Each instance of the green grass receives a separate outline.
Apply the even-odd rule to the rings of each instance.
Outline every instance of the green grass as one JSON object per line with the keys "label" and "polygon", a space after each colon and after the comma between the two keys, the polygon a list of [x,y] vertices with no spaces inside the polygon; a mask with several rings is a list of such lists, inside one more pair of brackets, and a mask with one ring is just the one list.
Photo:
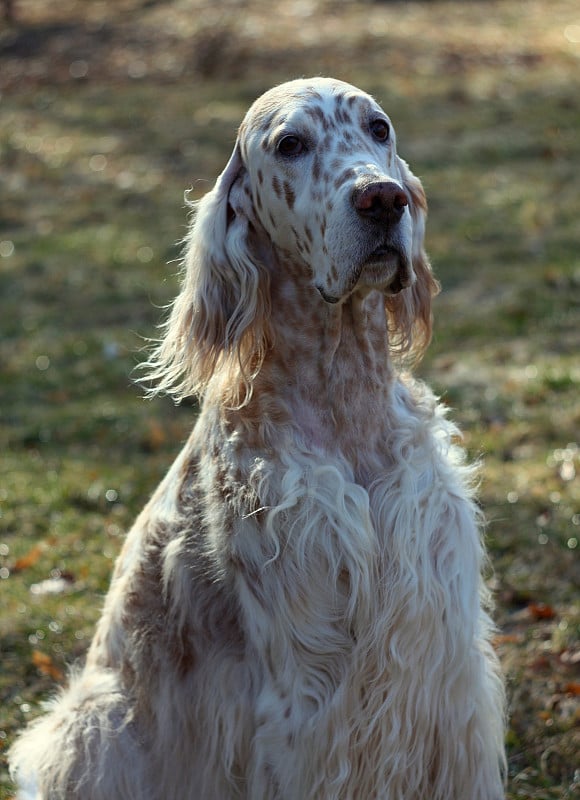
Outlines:
{"label": "green grass", "polygon": [[[37,713],[71,663],[85,653],[123,535],[176,454],[194,419],[194,407],[175,408],[170,401],[144,402],[131,379],[146,337],[154,336],[164,306],[175,293],[180,241],[186,227],[185,189],[198,196],[209,188],[231,151],[237,126],[251,100],[269,85],[302,74],[332,73],[374,93],[394,119],[401,152],[424,182],[430,202],[428,248],[445,291],[436,301],[436,334],[421,371],[448,404],[464,430],[470,456],[484,458],[481,499],[489,521],[488,533],[501,632],[497,645],[508,677],[512,710],[507,742],[510,762],[509,799],[578,797],[580,754],[579,654],[580,450],[580,277],[578,167],[580,160],[580,46],[567,42],[562,31],[579,16],[573,2],[389,3],[314,3],[312,17],[300,17],[291,2],[275,18],[261,0],[248,2],[243,20],[206,11],[194,18],[178,3],[81,5],[69,0],[57,9],[22,5],[20,36],[56,17],[76,21],[102,16],[112,33],[108,51],[95,43],[86,80],[71,79],[68,65],[78,55],[47,38],[45,50],[22,61],[5,49],[14,33],[0,35],[0,370],[0,636],[0,748],[5,750],[18,728]],[[146,40],[135,57],[147,66],[147,76],[137,81],[123,72],[137,41]],[[65,592],[41,596],[30,588],[62,577]],[[167,54],[184,65],[180,77],[163,70]],[[200,50],[200,28],[213,33],[211,52]],[[11,797],[7,776],[0,779],[0,800]]]}

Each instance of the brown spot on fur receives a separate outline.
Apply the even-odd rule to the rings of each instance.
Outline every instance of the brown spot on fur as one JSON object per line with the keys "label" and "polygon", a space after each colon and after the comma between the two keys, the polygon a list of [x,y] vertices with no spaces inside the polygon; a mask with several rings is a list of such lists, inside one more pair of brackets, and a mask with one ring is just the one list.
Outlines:
{"label": "brown spot on fur", "polygon": [[344,125],[352,125],[353,123],[352,119],[350,115],[347,111],[340,108],[337,108],[335,112],[335,120],[337,124]]}
{"label": "brown spot on fur", "polygon": [[192,671],[196,663],[196,655],[191,645],[189,629],[186,625],[178,631],[176,638],[172,640],[169,652],[169,656],[175,667],[177,674],[182,678]]}
{"label": "brown spot on fur", "polygon": [[260,185],[263,184],[264,177],[261,169],[258,169],[257,174],[258,181]]}
{"label": "brown spot on fur", "polygon": [[305,108],[304,113],[316,121],[321,123],[324,127],[326,120],[326,116],[322,108],[318,105],[313,105]]}
{"label": "brown spot on fur", "polygon": [[313,241],[313,235],[311,230],[306,224],[305,229],[305,233],[308,240],[311,244]]}
{"label": "brown spot on fur", "polygon": [[334,182],[334,186],[337,190],[341,188],[346,182],[356,177],[356,171],[352,168],[348,168],[339,175]]}
{"label": "brown spot on fur", "polygon": [[191,494],[193,485],[197,478],[199,464],[197,458],[192,458],[185,461],[183,465],[179,476],[180,480],[179,501],[180,505],[184,504]]}
{"label": "brown spot on fur", "polygon": [[281,198],[283,193],[282,186],[279,179],[275,174],[272,179],[272,187],[275,193],[278,198]]}
{"label": "brown spot on fur", "polygon": [[295,194],[289,182],[285,180],[284,185],[284,193],[285,197],[288,207],[292,210],[294,206],[295,200]]}
{"label": "brown spot on fur", "polygon": [[259,116],[264,116],[258,128],[261,133],[264,134],[268,133],[271,129],[272,123],[276,115],[276,111],[271,111],[273,112],[267,113],[262,112]]}
{"label": "brown spot on fur", "polygon": [[315,182],[319,181],[321,173],[321,165],[320,158],[318,154],[316,154],[313,160],[312,169],[312,177]]}

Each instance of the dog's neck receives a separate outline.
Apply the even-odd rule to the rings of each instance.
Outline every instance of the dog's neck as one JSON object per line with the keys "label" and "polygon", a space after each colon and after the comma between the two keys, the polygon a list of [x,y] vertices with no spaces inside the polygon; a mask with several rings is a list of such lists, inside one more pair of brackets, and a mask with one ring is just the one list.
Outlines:
{"label": "dog's neck", "polygon": [[279,446],[282,424],[292,430],[292,439],[301,438],[309,447],[341,452],[354,463],[364,441],[366,452],[372,452],[374,443],[384,436],[383,422],[394,375],[388,344],[388,320],[383,297],[378,290],[365,294],[355,292],[339,303],[331,304],[324,301],[309,279],[287,268],[272,276],[270,330],[272,343],[253,385],[252,397],[245,406],[233,413],[237,424],[244,424],[246,438],[268,448],[270,439]]}

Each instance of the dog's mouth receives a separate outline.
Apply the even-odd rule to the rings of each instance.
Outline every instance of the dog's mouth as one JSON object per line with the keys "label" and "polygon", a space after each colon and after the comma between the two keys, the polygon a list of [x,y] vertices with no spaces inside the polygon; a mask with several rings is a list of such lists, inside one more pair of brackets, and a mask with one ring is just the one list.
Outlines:
{"label": "dog's mouth", "polygon": [[383,244],[378,247],[368,256],[363,265],[363,267],[376,265],[379,266],[386,266],[393,262],[398,262],[401,257],[401,253],[397,248],[390,244]]}
{"label": "dog's mouth", "polygon": [[389,243],[384,243],[371,252],[363,263],[359,280],[359,284],[370,285],[381,289],[389,295],[397,294],[409,285],[411,272],[409,268],[408,259],[400,249]]}
{"label": "dog's mouth", "polygon": [[350,274],[347,286],[339,293],[330,292],[322,285],[316,285],[317,290],[326,303],[335,305],[355,291],[376,289],[387,295],[396,295],[413,283],[413,272],[408,258],[402,250],[390,243],[385,243],[373,250]]}

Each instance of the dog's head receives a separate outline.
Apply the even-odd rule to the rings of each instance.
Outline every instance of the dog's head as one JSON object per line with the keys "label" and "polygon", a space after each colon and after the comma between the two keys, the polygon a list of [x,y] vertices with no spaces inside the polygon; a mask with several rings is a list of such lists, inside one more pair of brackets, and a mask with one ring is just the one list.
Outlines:
{"label": "dog's head", "polygon": [[431,334],[431,299],[438,289],[423,248],[426,202],[422,185],[397,154],[395,132],[389,117],[370,96],[343,82],[319,78],[288,82],[269,91],[252,105],[241,125],[232,156],[212,191],[200,201],[190,235],[182,292],[177,299],[157,359],[161,389],[173,389],[180,395],[202,391],[217,367],[232,369],[234,363],[248,379],[258,370],[268,341],[269,287],[274,262],[294,265],[322,306],[344,303],[353,293],[382,292],[389,315],[391,349],[420,355]]}

